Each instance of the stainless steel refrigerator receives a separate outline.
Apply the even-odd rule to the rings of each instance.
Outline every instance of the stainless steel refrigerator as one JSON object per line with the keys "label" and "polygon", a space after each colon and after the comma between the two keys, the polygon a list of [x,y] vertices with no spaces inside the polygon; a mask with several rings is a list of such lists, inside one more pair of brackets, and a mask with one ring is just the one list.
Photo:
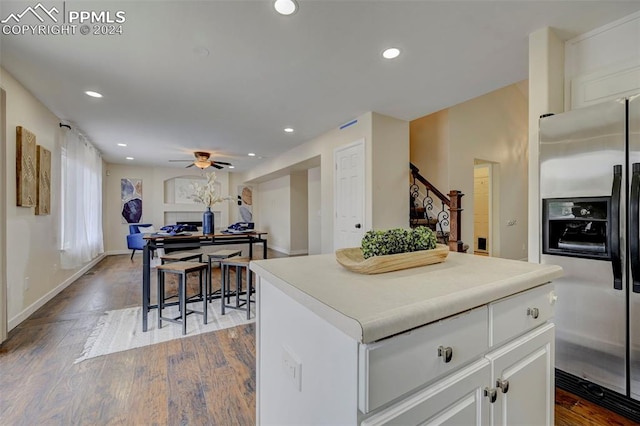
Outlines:
{"label": "stainless steel refrigerator", "polygon": [[555,282],[558,299],[556,307],[556,385],[640,421],[640,244],[639,221],[640,186],[640,95],[540,118],[540,186],[542,215],[541,262],[563,266],[565,276]]}

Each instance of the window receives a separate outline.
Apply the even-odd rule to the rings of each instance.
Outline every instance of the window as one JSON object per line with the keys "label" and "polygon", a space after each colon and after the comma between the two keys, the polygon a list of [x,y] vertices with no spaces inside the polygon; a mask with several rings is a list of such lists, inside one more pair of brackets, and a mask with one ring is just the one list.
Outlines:
{"label": "window", "polygon": [[102,160],[100,154],[84,137],[73,130],[63,129],[63,133],[61,152],[61,220],[60,224],[61,234],[61,264],[64,269],[71,269],[79,267],[93,259],[103,252],[102,213]]}

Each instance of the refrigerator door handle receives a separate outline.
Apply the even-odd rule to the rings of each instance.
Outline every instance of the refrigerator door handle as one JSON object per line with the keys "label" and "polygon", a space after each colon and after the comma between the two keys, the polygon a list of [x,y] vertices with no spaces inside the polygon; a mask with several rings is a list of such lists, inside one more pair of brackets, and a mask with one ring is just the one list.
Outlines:
{"label": "refrigerator door handle", "polygon": [[618,290],[622,290],[622,268],[620,250],[620,214],[621,194],[622,172],[622,165],[614,165],[614,173],[612,191],[611,216],[610,223],[611,227],[610,234],[611,258],[614,281],[614,289]]}
{"label": "refrigerator door handle", "polygon": [[629,227],[630,255],[631,270],[632,274],[633,292],[640,293],[640,226],[639,222],[640,208],[640,163],[634,163],[632,166],[631,193],[630,194],[630,220]]}

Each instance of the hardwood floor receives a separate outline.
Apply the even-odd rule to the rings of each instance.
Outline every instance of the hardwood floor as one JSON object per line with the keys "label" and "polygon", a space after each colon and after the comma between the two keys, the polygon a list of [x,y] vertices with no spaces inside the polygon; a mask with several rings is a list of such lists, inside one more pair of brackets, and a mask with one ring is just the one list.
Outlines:
{"label": "hardwood floor", "polygon": [[[140,305],[141,256],[135,256],[132,263],[127,255],[108,257],[9,333],[9,339],[0,346],[0,425],[98,425],[109,424],[148,425],[250,425],[255,423],[255,329],[253,324],[185,338],[86,360],[77,364],[72,363],[82,352],[85,342],[104,311]],[[631,425],[635,423],[558,389],[556,395],[556,425]],[[283,256],[270,250],[269,257]]]}

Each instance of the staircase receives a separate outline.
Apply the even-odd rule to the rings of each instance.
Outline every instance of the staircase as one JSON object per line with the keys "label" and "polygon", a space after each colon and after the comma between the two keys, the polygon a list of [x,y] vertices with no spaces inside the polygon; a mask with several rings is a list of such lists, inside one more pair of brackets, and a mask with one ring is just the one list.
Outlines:
{"label": "staircase", "polygon": [[461,238],[461,199],[464,194],[456,190],[451,190],[448,196],[441,192],[419,173],[419,169],[410,162],[411,179],[410,184],[410,224],[412,228],[418,226],[426,226],[432,229],[436,233],[439,243],[448,245],[451,251],[466,252],[469,246],[462,243]]}

